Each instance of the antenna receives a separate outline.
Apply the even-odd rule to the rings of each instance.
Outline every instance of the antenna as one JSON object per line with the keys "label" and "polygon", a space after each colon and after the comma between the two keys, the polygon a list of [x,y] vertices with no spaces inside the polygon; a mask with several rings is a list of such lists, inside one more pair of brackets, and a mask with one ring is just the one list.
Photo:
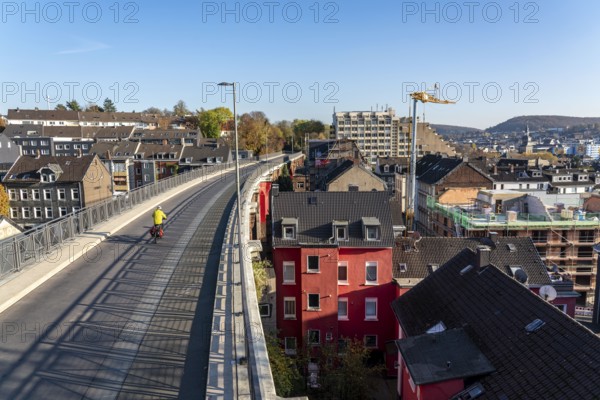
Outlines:
{"label": "antenna", "polygon": [[541,297],[546,301],[550,301],[554,300],[557,296],[557,292],[555,288],[554,287],[549,285],[545,285],[540,288],[539,293],[540,297]]}

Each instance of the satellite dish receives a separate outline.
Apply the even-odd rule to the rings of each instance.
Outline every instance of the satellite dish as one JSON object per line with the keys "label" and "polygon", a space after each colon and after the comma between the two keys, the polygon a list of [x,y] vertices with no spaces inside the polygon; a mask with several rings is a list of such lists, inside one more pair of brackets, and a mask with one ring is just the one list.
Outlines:
{"label": "satellite dish", "polygon": [[540,288],[539,294],[543,299],[547,301],[551,301],[555,299],[557,296],[557,292],[555,288],[549,285],[545,285]]}
{"label": "satellite dish", "polygon": [[514,273],[514,278],[521,283],[524,284],[526,283],[528,279],[528,275],[523,270],[519,268]]}

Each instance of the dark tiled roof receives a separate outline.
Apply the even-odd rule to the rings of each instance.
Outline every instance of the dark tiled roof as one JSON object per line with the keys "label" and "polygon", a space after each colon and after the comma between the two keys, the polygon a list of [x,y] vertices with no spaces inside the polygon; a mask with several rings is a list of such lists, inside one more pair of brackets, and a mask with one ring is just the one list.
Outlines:
{"label": "dark tiled roof", "polygon": [[534,182],[532,183],[543,182],[549,182],[548,178],[543,176],[539,177],[533,177],[529,176],[527,177],[519,176],[522,171],[512,173],[508,171],[498,171],[498,174],[490,174],[491,178],[496,182],[520,182],[527,183]]}
{"label": "dark tiled roof", "polygon": [[[339,241],[339,247],[390,247],[394,246],[389,197],[389,193],[385,192],[280,192],[278,196],[273,198],[272,211],[272,218],[274,226],[273,247],[293,247],[305,245],[324,245],[333,244],[328,241],[333,235],[332,221],[348,221],[349,241]],[[380,224],[381,240],[373,241],[364,240],[362,220],[365,216],[377,218]],[[297,240],[282,240],[282,218],[298,218]],[[316,204],[309,204],[311,198],[315,199]]]}
{"label": "dark tiled roof", "polygon": [[72,156],[62,156],[58,157],[52,156],[41,156],[38,158],[30,156],[21,156],[13,165],[4,178],[4,182],[27,181],[39,181],[40,177],[39,170],[50,165],[58,166],[63,172],[57,176],[56,182],[81,182],[93,161],[96,156],[90,155],[85,155],[80,157]]}
{"label": "dark tiled roof", "polygon": [[529,160],[527,159],[504,158],[503,158],[502,158],[498,160],[497,165],[499,167],[510,167],[510,165],[521,167],[527,167],[528,165]]}
{"label": "dark tiled roof", "polygon": [[354,166],[354,162],[351,160],[345,160],[340,164],[338,165],[333,169],[328,172],[325,178],[325,182],[329,183],[336,179],[352,168]]}
{"label": "dark tiled roof", "polygon": [[[514,399],[575,400],[600,398],[600,338],[556,308],[496,268],[485,268],[482,272],[473,269],[461,275],[461,271],[475,262],[475,253],[469,249],[465,249],[455,257],[408,292],[391,303],[393,310],[406,336],[422,335],[429,328],[441,321],[448,329],[463,328],[475,344],[497,371],[478,379],[486,391],[477,399]],[[544,323],[538,330],[527,332],[526,327],[538,318]]]}
{"label": "dark tiled roof", "polygon": [[401,208],[401,203],[398,201],[394,200],[390,200],[390,207],[392,220],[392,224],[396,226],[404,225],[404,220]]}
{"label": "dark tiled roof", "polygon": [[[465,238],[423,237],[417,242],[410,238],[399,238],[393,252],[393,277],[399,279],[421,279],[429,276],[428,265],[443,265],[466,248],[474,250],[480,245],[485,245],[491,247],[490,258],[490,263],[496,266],[502,271],[508,274],[509,266],[521,266],[528,276],[528,286],[539,286],[551,283],[547,270],[536,249],[530,237],[497,237],[495,245],[489,238]],[[406,263],[406,272],[400,272],[399,263]],[[510,250],[508,244],[514,245],[515,252]],[[404,245],[408,246],[406,251]]]}
{"label": "dark tiled roof", "polygon": [[222,157],[223,162],[228,162],[230,157],[230,150],[229,146],[224,145],[220,145],[217,149],[217,147],[206,146],[202,147],[188,146],[183,147],[181,159],[192,158],[191,164],[205,163],[209,157],[214,158],[218,157]]}
{"label": "dark tiled roof", "polygon": [[155,158],[159,154],[166,154],[175,153],[174,161],[175,160],[179,161],[183,150],[184,146],[180,145],[158,144],[145,143],[141,143],[137,151],[138,154],[143,153],[143,158],[146,159]]}
{"label": "dark tiled roof", "polygon": [[429,156],[424,156],[417,164],[416,174],[419,181],[429,184],[434,184],[438,182],[456,168],[464,161],[460,158],[445,158],[438,156],[432,156],[435,158],[430,160]]}
{"label": "dark tiled roof", "polygon": [[461,329],[453,329],[441,332],[414,336],[395,341],[408,368],[415,384],[421,385],[488,374],[496,370],[471,340],[466,332]]}

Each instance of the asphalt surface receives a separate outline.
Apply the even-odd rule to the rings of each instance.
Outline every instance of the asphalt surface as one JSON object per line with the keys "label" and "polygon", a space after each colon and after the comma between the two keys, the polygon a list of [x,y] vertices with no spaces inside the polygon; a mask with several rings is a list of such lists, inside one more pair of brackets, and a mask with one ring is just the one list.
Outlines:
{"label": "asphalt surface", "polygon": [[154,244],[148,233],[152,223],[151,215],[142,215],[99,245],[0,315],[0,399],[199,399],[205,397],[214,292],[225,226],[234,201],[235,174],[229,173],[189,190],[162,204],[168,218],[165,224],[165,236]]}

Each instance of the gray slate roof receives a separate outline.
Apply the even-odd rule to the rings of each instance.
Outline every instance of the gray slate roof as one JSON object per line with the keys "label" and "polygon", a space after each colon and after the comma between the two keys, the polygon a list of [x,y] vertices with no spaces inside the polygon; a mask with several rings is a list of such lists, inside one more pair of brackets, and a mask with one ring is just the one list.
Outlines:
{"label": "gray slate roof", "polygon": [[[336,220],[341,221],[348,221],[349,241],[339,241],[339,247],[392,247],[394,243],[389,193],[385,192],[280,192],[278,196],[273,198],[272,209],[272,219],[274,227],[273,236],[273,247],[300,247],[304,245],[334,245],[328,241],[333,235],[332,221]],[[380,223],[381,240],[375,241],[364,240],[362,218],[377,218]],[[282,218],[298,218],[298,231],[296,240],[282,240]],[[316,198],[316,204],[309,204],[309,198]]]}
{"label": "gray slate roof", "polygon": [[[495,244],[488,238],[423,237],[417,242],[411,238],[398,238],[393,253],[393,276],[397,279],[422,279],[429,276],[428,265],[434,264],[440,266],[446,263],[466,248],[474,250],[480,245],[485,245],[491,247],[490,262],[506,274],[510,274],[510,266],[519,266],[528,274],[528,286],[539,286],[551,284],[546,267],[539,255],[530,237],[498,237]],[[406,272],[400,272],[399,263],[406,263]],[[509,244],[514,245],[515,252],[509,249]]]}
{"label": "gray slate roof", "polygon": [[45,167],[54,170],[58,168],[63,172],[57,177],[56,182],[81,182],[96,156],[91,155],[84,155],[80,157],[72,156],[62,156],[58,157],[52,156],[41,156],[38,158],[30,156],[20,156],[5,176],[4,182],[23,182],[40,181],[40,169]]}
{"label": "gray slate roof", "polygon": [[[462,328],[497,371],[477,379],[485,391],[478,400],[494,399],[573,400],[600,398],[600,338],[561,311],[497,269],[488,267],[479,272],[474,268],[461,275],[467,265],[475,265],[476,252],[466,249],[405,294],[392,302],[392,308],[407,337],[425,334],[427,330],[441,321],[449,329]],[[524,328],[537,319],[544,323],[537,331],[529,332]]]}

